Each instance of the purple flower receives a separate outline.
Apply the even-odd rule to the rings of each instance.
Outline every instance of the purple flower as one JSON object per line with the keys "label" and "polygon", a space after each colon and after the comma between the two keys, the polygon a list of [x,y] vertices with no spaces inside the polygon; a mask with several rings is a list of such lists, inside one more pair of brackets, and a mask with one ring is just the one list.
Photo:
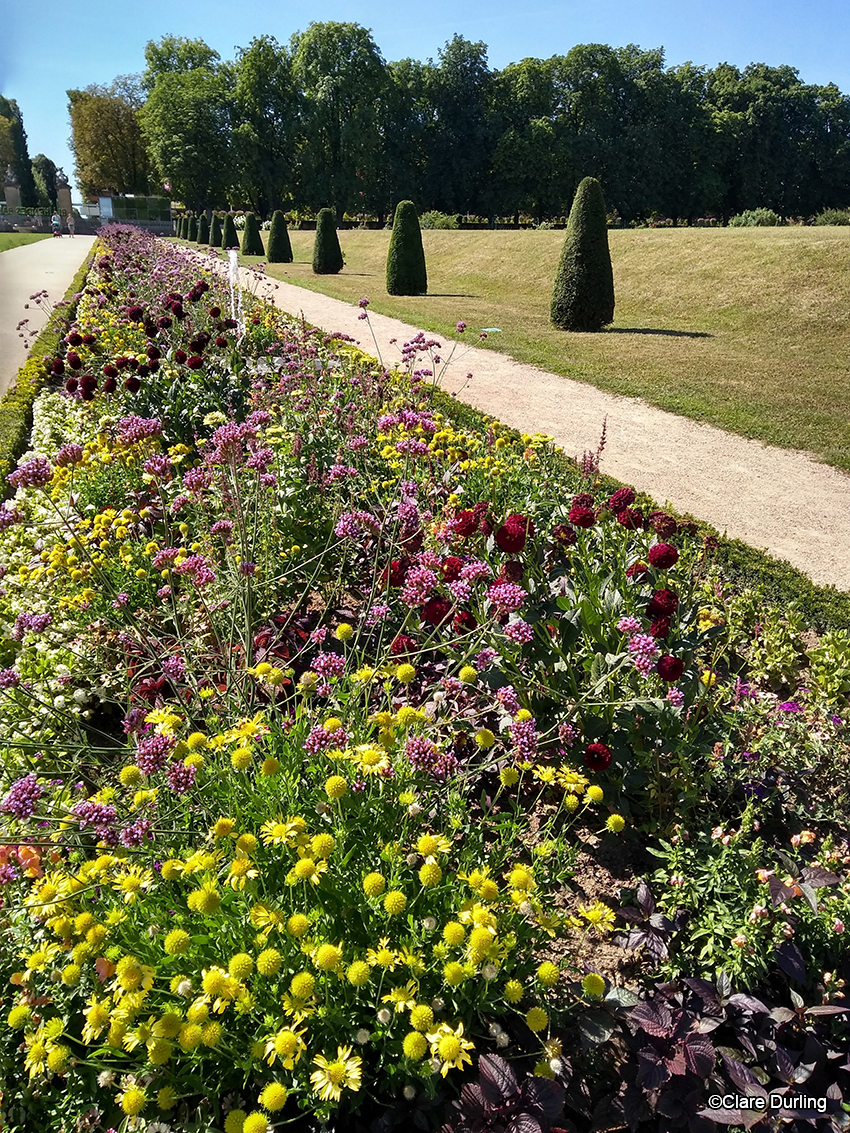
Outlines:
{"label": "purple flower", "polygon": [[183,680],[186,675],[186,664],[184,659],[178,655],[172,655],[165,658],[162,663],[162,669],[165,674],[173,680]]}
{"label": "purple flower", "polygon": [[129,848],[136,848],[153,839],[152,824],[149,819],[140,817],[133,823],[123,828],[118,836],[121,844]]}
{"label": "purple flower", "polygon": [[390,607],[386,604],[376,604],[371,607],[366,616],[365,622],[367,626],[373,626],[386,618],[390,612]]}
{"label": "purple flower", "polygon": [[348,740],[348,734],[343,727],[330,732],[321,725],[313,727],[304,742],[304,749],[309,753],[314,755],[333,747],[344,748]]}
{"label": "purple flower", "polygon": [[475,658],[475,666],[480,671],[489,667],[498,656],[497,651],[489,647],[485,647]]}
{"label": "purple flower", "polygon": [[797,701],[790,701],[784,702],[778,705],[778,710],[781,711],[795,714],[803,711],[802,707]]}
{"label": "purple flower", "polygon": [[146,775],[150,775],[160,770],[165,764],[171,751],[175,745],[174,738],[163,735],[150,735],[141,739],[138,744],[136,762],[141,771]]}
{"label": "purple flower", "polygon": [[666,700],[675,707],[680,708],[684,705],[684,693],[677,687],[673,686],[667,691]]}
{"label": "purple flower", "polygon": [[198,768],[194,764],[187,766],[181,761],[177,760],[170,764],[166,773],[169,784],[172,790],[178,794],[187,793],[194,785]]}
{"label": "purple flower", "polygon": [[36,804],[43,794],[43,787],[38,783],[36,774],[32,772],[14,782],[0,807],[3,811],[19,819],[30,818],[36,809]]}
{"label": "purple flower", "polygon": [[326,679],[341,676],[345,668],[345,658],[337,654],[321,652],[317,655],[311,666],[313,670]]}
{"label": "purple flower", "polygon": [[0,689],[17,687],[20,683],[21,679],[20,674],[12,667],[0,670]]}
{"label": "purple flower", "polygon": [[527,592],[520,586],[514,583],[496,581],[488,589],[488,597],[498,614],[515,612],[523,605],[528,596]]}
{"label": "purple flower", "polygon": [[641,624],[639,620],[633,616],[628,616],[620,619],[617,625],[617,629],[622,633],[629,635],[639,633],[641,629]]}
{"label": "purple flower", "polygon": [[53,475],[53,470],[48,460],[42,457],[36,457],[20,466],[17,470],[6,477],[7,481],[15,487],[41,487],[48,483]]}
{"label": "purple flower", "polygon": [[526,644],[533,640],[534,634],[533,627],[520,618],[514,621],[509,622],[504,631],[507,637],[514,642],[518,644]]}
{"label": "purple flower", "polygon": [[509,733],[517,758],[527,760],[535,758],[537,751],[537,739],[536,724],[534,719],[517,721],[510,726]]}
{"label": "purple flower", "polygon": [[506,685],[496,691],[496,698],[501,706],[510,716],[515,716],[520,710],[520,704],[516,693],[512,685]]}
{"label": "purple flower", "polygon": [[437,578],[434,572],[424,567],[418,566],[408,571],[401,597],[407,605],[413,607],[423,605],[430,597],[437,584]]}

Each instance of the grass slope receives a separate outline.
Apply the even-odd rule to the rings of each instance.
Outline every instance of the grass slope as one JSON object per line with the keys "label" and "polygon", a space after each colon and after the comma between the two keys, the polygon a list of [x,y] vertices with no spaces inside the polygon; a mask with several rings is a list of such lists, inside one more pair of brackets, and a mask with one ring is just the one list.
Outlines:
{"label": "grass slope", "polygon": [[613,230],[609,233],[617,302],[613,328],[589,335],[558,331],[548,323],[551,290],[563,238],[562,231],[423,231],[430,294],[418,297],[390,297],[385,290],[385,267],[390,231],[343,231],[339,237],[347,262],[340,275],[315,277],[310,266],[314,233],[290,231],[295,263],[268,266],[269,275],[351,302],[368,295],[372,309],[449,337],[458,319],[464,319],[472,330],[495,325],[503,330],[484,344],[525,361],[613,392],[640,397],[659,407],[776,445],[809,450],[826,462],[850,471],[850,365],[850,228],[797,227],[768,229],[689,229]]}
{"label": "grass slope", "polygon": [[0,233],[0,253],[16,247],[32,243],[52,235],[49,233]]}

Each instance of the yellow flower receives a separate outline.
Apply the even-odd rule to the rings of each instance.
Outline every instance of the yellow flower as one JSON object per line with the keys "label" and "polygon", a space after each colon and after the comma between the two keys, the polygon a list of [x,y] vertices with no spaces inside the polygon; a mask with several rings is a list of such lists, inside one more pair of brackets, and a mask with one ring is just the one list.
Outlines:
{"label": "yellow flower", "polygon": [[625,825],[625,819],[620,815],[615,813],[610,815],[606,821],[606,825],[609,831],[614,833],[618,833],[622,831]]}
{"label": "yellow flower", "polygon": [[526,1013],[526,1023],[533,1032],[538,1032],[544,1030],[548,1025],[549,1020],[547,1012],[543,1009],[539,1007],[533,1007]]}
{"label": "yellow flower", "polygon": [[544,962],[537,968],[537,977],[540,983],[545,987],[552,987],[556,985],[559,979],[560,973],[558,967],[554,964],[550,962]]}
{"label": "yellow flower", "polygon": [[598,973],[589,973],[582,981],[582,987],[586,995],[590,998],[601,998],[605,991],[605,981]]}
{"label": "yellow flower", "polygon": [[384,892],[386,885],[385,878],[379,873],[374,872],[367,874],[363,881],[363,888],[368,897],[375,897],[379,896]]}
{"label": "yellow flower", "polygon": [[229,836],[235,828],[236,824],[234,819],[227,817],[220,817],[210,830],[210,834],[216,839]]}
{"label": "yellow flower", "polygon": [[466,665],[461,668],[458,674],[458,678],[462,683],[471,684],[475,683],[478,677],[477,669],[470,665]]}
{"label": "yellow flower", "polygon": [[390,971],[394,970],[398,962],[398,953],[394,950],[388,947],[389,943],[389,937],[384,937],[378,943],[377,949],[369,949],[366,955],[366,959],[369,964],[373,966],[378,966]]}
{"label": "yellow flower", "polygon": [[386,771],[390,766],[390,759],[385,749],[366,744],[358,745],[348,757],[360,773],[368,775]]}
{"label": "yellow flower", "polygon": [[715,685],[717,677],[716,673],[710,670],[704,670],[700,677],[701,683],[705,686],[710,688]]}
{"label": "yellow flower", "polygon": [[403,1052],[405,1056],[413,1061],[419,1061],[424,1057],[428,1050],[428,1044],[425,1037],[421,1032],[413,1031],[406,1035],[403,1041]]}
{"label": "yellow flower", "polygon": [[474,739],[479,748],[483,750],[487,750],[493,746],[495,742],[495,735],[490,729],[482,728],[475,735]]}
{"label": "yellow flower", "polygon": [[251,860],[245,855],[240,853],[231,863],[227,880],[228,885],[232,888],[241,890],[245,888],[247,881],[258,877],[258,871],[254,866]]}
{"label": "yellow flower", "polygon": [[336,775],[328,778],[325,784],[325,791],[328,796],[333,799],[338,799],[345,795],[348,788],[348,784],[344,777]]}
{"label": "yellow flower", "polygon": [[277,1057],[285,1068],[291,1070],[298,1061],[306,1047],[302,1037],[304,1032],[285,1027],[267,1040],[264,1051],[267,1063],[271,1066]]}
{"label": "yellow flower", "polygon": [[358,988],[364,986],[368,983],[371,976],[371,971],[369,965],[361,960],[353,962],[348,968],[346,974],[346,978],[351,985]]}
{"label": "yellow flower", "polygon": [[394,1010],[396,1014],[414,1007],[416,1002],[417,986],[414,981],[410,980],[406,985],[392,988],[389,994],[382,997],[382,1002],[388,1002],[394,1004]]}
{"label": "yellow flower", "polygon": [[602,801],[604,797],[604,793],[601,787],[597,785],[592,785],[587,789],[586,796],[588,800],[594,803],[598,803]]}
{"label": "yellow flower", "polygon": [[509,1003],[514,1004],[518,1003],[522,998],[524,993],[522,985],[517,979],[512,979],[506,982],[504,991],[505,997]]}
{"label": "yellow flower", "polygon": [[428,1004],[420,1004],[412,1007],[410,1018],[410,1023],[414,1030],[425,1032],[433,1025],[434,1019],[433,1009]]}
{"label": "yellow flower", "polygon": [[397,666],[395,674],[396,678],[400,683],[409,684],[416,678],[416,671],[414,667],[406,662]]}
{"label": "yellow flower", "polygon": [[383,905],[386,913],[390,915],[398,915],[403,912],[407,904],[407,900],[404,894],[396,890],[388,892],[384,900]]}
{"label": "yellow flower", "polygon": [[145,1090],[134,1086],[130,1086],[117,1099],[124,1113],[129,1116],[138,1116],[146,1106],[147,1098]]}
{"label": "yellow flower", "polygon": [[284,819],[280,816],[274,820],[266,822],[260,829],[260,835],[264,845],[295,845],[298,837],[306,831],[306,822],[300,816]]}
{"label": "yellow flower", "polygon": [[280,952],[273,948],[262,951],[257,958],[256,966],[259,974],[266,977],[272,977],[277,974],[282,963],[282,956]]}
{"label": "yellow flower", "polygon": [[318,885],[321,879],[321,875],[327,872],[328,868],[327,861],[321,859],[317,861],[306,855],[300,856],[298,861],[285,877],[288,884],[294,884],[307,881],[314,885]]}
{"label": "yellow flower", "polygon": [[350,624],[343,622],[337,626],[334,632],[334,636],[341,642],[346,642],[350,640],[354,633],[354,629]]}
{"label": "yellow flower", "polygon": [[322,1055],[315,1056],[312,1064],[318,1068],[311,1073],[310,1079],[314,1090],[319,1096],[321,1101],[339,1102],[343,1088],[355,1092],[360,1090],[361,1080],[362,1058],[352,1054],[352,1047],[338,1046],[336,1059],[331,1061]]}
{"label": "yellow flower", "polygon": [[448,853],[451,848],[450,842],[443,835],[423,834],[417,841],[417,849],[418,853],[427,858],[431,858],[437,853]]}
{"label": "yellow flower", "polygon": [[325,943],[319,946],[315,953],[313,960],[317,968],[321,970],[332,971],[338,967],[341,961],[343,952],[342,944],[337,946]]}
{"label": "yellow flower", "polygon": [[259,1097],[259,1103],[266,1109],[272,1112],[282,1109],[288,1098],[288,1093],[285,1087],[279,1083],[273,1082],[267,1085],[262,1091]]}
{"label": "yellow flower", "polygon": [[187,898],[187,905],[190,910],[205,915],[213,915],[218,909],[221,903],[221,896],[216,887],[214,881],[205,881],[200,888],[191,892]]}
{"label": "yellow flower", "polygon": [[432,1056],[439,1059],[442,1063],[440,1072],[444,1078],[450,1069],[463,1069],[464,1064],[471,1064],[471,1059],[467,1051],[474,1050],[474,1043],[464,1038],[463,1022],[460,1022],[454,1031],[447,1023],[440,1024],[438,1028],[427,1035],[427,1040],[430,1045]]}
{"label": "yellow flower", "polygon": [[441,867],[435,862],[427,862],[421,866],[418,874],[421,884],[425,887],[432,887],[439,884],[442,879],[443,873]]}
{"label": "yellow flower", "polygon": [[506,787],[510,787],[516,784],[519,778],[519,773],[517,769],[512,767],[506,767],[501,770],[499,774],[501,784]]}
{"label": "yellow flower", "polygon": [[462,964],[453,961],[445,965],[443,971],[444,980],[448,985],[453,987],[458,986],[462,983],[466,974]]}
{"label": "yellow flower", "polygon": [[157,1105],[159,1109],[166,1111],[175,1108],[179,1099],[174,1087],[167,1086],[160,1089],[157,1095]]}
{"label": "yellow flower", "polygon": [[615,913],[603,902],[597,901],[589,906],[579,905],[579,915],[587,921],[588,925],[592,927],[601,935],[612,930],[615,923]]}
{"label": "yellow flower", "polygon": [[321,833],[316,835],[311,839],[310,846],[314,857],[321,859],[326,859],[330,857],[335,845],[335,841],[332,835],[328,833]]}

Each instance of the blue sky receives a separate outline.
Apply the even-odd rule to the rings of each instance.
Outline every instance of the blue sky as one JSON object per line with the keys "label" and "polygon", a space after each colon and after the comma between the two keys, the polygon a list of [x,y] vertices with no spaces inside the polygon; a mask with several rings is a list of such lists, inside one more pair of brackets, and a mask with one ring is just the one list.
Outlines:
{"label": "blue sky", "polygon": [[43,151],[72,176],[73,161],[67,142],[70,131],[65,91],[144,69],[144,43],[167,34],[201,37],[227,60],[256,35],[272,34],[283,44],[312,21],[355,21],[369,28],[385,60],[434,58],[454,32],[488,44],[490,67],[499,68],[523,58],[565,54],[574,44],[596,42],[619,46],[634,42],[645,49],[663,46],[668,66],[690,61],[711,66],[726,61],[743,68],[750,62],[792,65],[806,83],[835,82],[843,92],[850,93],[850,6],[846,0],[700,0],[527,0],[527,8],[501,0],[434,0],[416,7],[393,0],[374,0],[369,5],[349,0],[303,0],[299,3],[244,0],[235,5],[224,0],[148,0],[79,6],[44,0],[37,4],[12,0],[3,18],[0,42],[0,91],[21,105],[31,156]]}

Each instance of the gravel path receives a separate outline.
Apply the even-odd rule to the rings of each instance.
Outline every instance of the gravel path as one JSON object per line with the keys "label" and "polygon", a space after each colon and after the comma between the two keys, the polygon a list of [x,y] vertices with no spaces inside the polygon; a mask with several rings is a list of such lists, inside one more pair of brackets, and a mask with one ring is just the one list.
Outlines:
{"label": "gravel path", "polygon": [[59,238],[51,238],[20,246],[0,253],[0,397],[4,394],[14,380],[28,353],[27,341],[19,336],[17,325],[24,317],[29,319],[27,329],[41,331],[47,317],[33,302],[27,311],[24,306],[34,292],[47,289],[51,303],[60,301],[94,242],[95,236],[63,236]]}
{"label": "gravel path", "polygon": [[[460,344],[441,382],[447,392],[460,391],[460,399],[521,431],[548,433],[570,457],[596,448],[606,416],[607,438],[601,465],[604,472],[651,495],[658,502],[710,522],[718,530],[791,563],[818,583],[850,591],[850,477],[801,452],[773,447],[650,406],[643,401],[603,392],[588,384],[554,375],[495,351]],[[358,319],[358,307],[281,281],[273,294],[278,307],[328,331],[341,331],[354,337],[368,354],[376,353],[368,325]],[[398,360],[400,344],[412,338],[420,329],[377,313],[369,317],[385,365]],[[441,355],[447,358],[453,345],[446,340]],[[468,372],[474,376],[464,387]]]}

